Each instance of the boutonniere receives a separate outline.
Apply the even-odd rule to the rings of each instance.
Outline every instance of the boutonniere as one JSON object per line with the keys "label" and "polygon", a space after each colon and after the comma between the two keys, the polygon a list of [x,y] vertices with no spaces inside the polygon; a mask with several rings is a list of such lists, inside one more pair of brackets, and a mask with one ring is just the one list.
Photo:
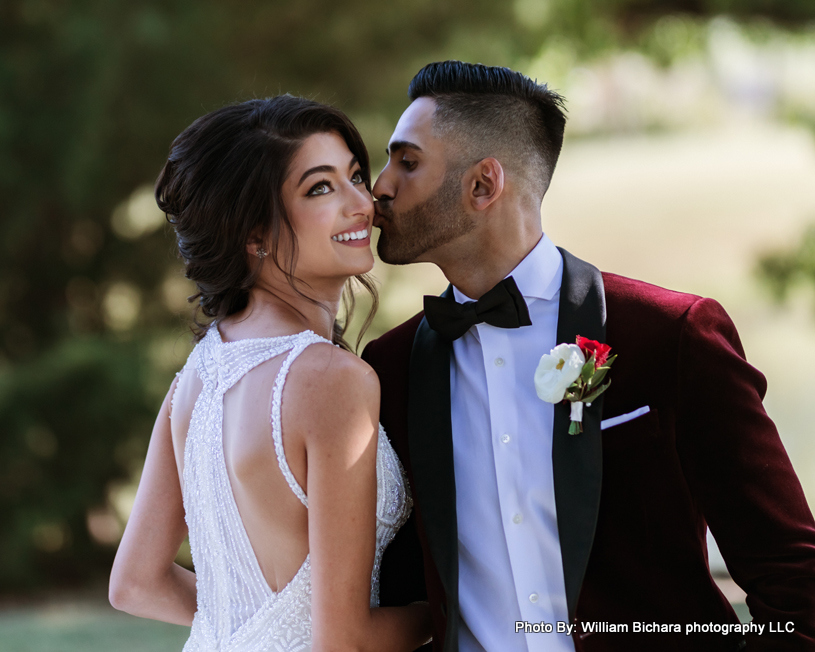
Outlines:
{"label": "boutonniere", "polygon": [[576,344],[559,344],[549,353],[542,356],[535,373],[534,380],[537,395],[544,401],[556,404],[564,400],[571,402],[571,421],[568,433],[574,435],[582,432],[582,422],[583,404],[589,405],[610,386],[611,381],[603,382],[617,355],[609,357],[611,346],[577,335]]}

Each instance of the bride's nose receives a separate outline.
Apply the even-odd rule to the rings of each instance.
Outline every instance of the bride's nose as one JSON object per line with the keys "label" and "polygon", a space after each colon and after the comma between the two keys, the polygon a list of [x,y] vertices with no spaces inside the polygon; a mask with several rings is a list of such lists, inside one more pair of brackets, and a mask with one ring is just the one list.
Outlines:
{"label": "bride's nose", "polygon": [[363,215],[367,217],[371,216],[373,212],[373,198],[370,192],[364,184],[359,184],[354,186],[346,201],[345,208],[346,215]]}

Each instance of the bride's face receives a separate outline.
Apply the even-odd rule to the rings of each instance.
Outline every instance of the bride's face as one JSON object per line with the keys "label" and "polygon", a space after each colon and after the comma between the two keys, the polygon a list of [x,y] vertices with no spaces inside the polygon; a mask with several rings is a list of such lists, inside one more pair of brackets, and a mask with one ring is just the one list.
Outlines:
{"label": "bride's face", "polygon": [[308,136],[294,158],[282,189],[283,200],[298,241],[298,257],[294,275],[310,283],[322,280],[344,280],[351,276],[370,271],[374,263],[370,240],[373,212],[373,199],[364,182],[363,170],[343,139],[337,133],[321,133]]}

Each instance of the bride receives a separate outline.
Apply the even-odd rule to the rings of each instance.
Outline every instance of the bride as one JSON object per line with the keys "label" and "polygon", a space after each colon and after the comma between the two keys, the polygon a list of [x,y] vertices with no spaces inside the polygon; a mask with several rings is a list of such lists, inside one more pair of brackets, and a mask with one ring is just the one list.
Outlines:
{"label": "bride", "polygon": [[[111,572],[110,599],[114,607],[135,615],[192,627],[184,652],[208,651],[415,650],[431,635],[427,603],[378,609],[378,572],[383,551],[410,513],[411,501],[403,470],[378,422],[379,386],[376,374],[347,348],[336,319],[346,285],[373,267],[370,236],[373,213],[368,154],[356,128],[340,110],[286,95],[222,108],[200,118],[177,137],[156,185],[157,202],[175,228],[179,249],[208,325],[195,321],[196,347],[170,388],[154,427],[136,499]],[[193,553],[195,574],[173,562],[187,532]]]}

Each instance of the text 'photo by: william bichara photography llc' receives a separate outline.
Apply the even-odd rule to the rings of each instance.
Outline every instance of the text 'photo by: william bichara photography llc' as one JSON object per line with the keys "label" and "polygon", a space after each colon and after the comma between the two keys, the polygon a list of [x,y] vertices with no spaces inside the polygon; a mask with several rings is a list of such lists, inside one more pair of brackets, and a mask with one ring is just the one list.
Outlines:
{"label": "text 'photo by: william bichara photography llc'", "polygon": [[703,633],[709,633],[726,635],[754,633],[760,636],[766,633],[791,633],[795,631],[795,622],[759,624],[751,622],[741,623],[668,623],[646,622],[617,623],[601,621],[569,623],[562,620],[554,623],[540,622],[515,621],[515,633],[547,634],[556,633],[569,636],[600,633],[612,634],[617,633],[651,634],[656,633],[672,633],[689,635]]}

